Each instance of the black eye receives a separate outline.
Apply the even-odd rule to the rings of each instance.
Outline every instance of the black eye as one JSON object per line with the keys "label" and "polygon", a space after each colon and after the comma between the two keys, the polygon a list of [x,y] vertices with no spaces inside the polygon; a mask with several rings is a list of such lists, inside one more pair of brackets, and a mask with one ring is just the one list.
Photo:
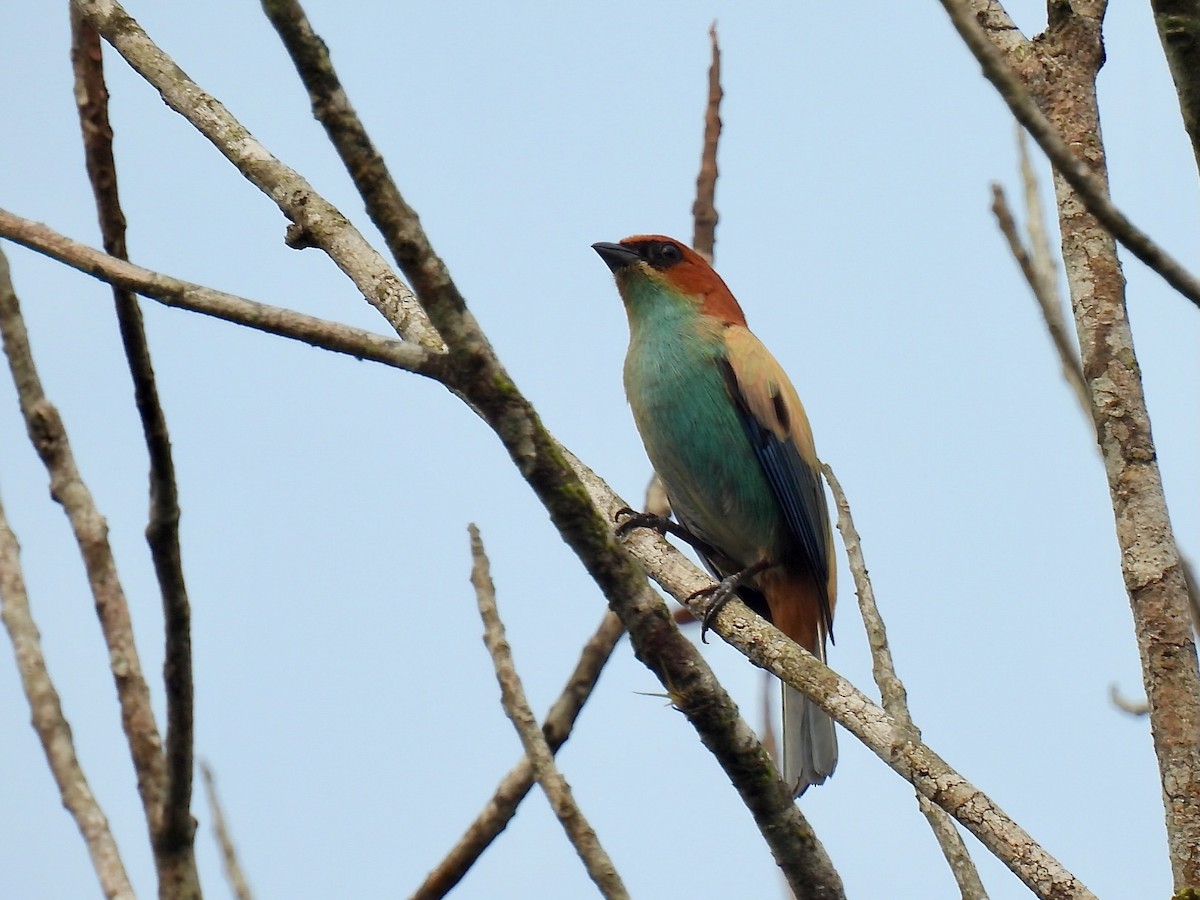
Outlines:
{"label": "black eye", "polygon": [[648,260],[654,268],[665,269],[683,260],[682,252],[677,244],[669,242],[662,242],[651,246]]}

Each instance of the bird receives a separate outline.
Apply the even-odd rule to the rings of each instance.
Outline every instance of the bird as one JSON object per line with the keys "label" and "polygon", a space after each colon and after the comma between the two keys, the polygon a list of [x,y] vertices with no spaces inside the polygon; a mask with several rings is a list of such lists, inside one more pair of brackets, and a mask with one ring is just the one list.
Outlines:
{"label": "bird", "polygon": [[[613,274],[628,318],[630,340],[624,364],[624,388],[647,455],[665,488],[677,523],[642,514],[621,525],[648,525],[679,535],[693,545],[710,571],[720,580],[705,622],[734,593],[794,641],[825,662],[836,599],[836,571],[830,519],[810,424],[795,388],[764,344],[748,328],[743,310],[724,281],[698,253],[684,243],[662,235],[634,235],[616,243],[600,242],[591,245]],[[783,684],[781,776],[795,797],[832,775],[838,758],[834,721],[802,692]]]}

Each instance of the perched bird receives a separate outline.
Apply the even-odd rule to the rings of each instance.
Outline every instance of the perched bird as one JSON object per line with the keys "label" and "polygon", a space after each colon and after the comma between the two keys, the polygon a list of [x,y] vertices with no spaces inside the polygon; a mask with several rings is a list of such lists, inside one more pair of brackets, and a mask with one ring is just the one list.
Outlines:
{"label": "perched bird", "polygon": [[[690,247],[661,235],[638,235],[616,242],[591,245],[613,272],[628,318],[631,339],[624,366],[624,387],[647,454],[664,485],[677,520],[710,569],[736,594],[793,640],[824,661],[837,593],[830,521],[811,430],[798,395],[777,361],[748,329],[741,308],[720,276]],[[801,693],[784,684],[782,776],[798,797],[811,784],[821,784],[834,770],[838,756],[832,719]]]}

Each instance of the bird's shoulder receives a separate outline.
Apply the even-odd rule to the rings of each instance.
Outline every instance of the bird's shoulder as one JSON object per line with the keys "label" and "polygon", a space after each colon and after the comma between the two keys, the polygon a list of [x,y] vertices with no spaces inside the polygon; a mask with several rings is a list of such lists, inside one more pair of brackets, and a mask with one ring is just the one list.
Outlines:
{"label": "bird's shoulder", "polygon": [[730,390],[736,392],[739,403],[779,441],[793,440],[802,455],[815,461],[815,451],[811,429],[804,407],[795,388],[783,368],[763,343],[745,326],[731,325],[724,328],[725,357],[729,372]]}

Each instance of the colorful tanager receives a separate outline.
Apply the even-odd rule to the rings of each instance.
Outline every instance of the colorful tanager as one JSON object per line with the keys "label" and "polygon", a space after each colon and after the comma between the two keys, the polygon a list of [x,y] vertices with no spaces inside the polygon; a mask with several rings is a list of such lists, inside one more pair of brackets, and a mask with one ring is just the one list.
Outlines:
{"label": "colorful tanager", "polygon": [[[775,358],[748,329],[743,311],[722,279],[701,256],[681,242],[659,235],[641,235],[592,246],[613,272],[628,317],[630,341],[624,367],[625,390],[648,456],[665,488],[680,529],[661,521],[658,526],[688,539],[720,582],[709,612],[734,593],[793,640],[824,661],[836,599],[835,565],[829,516],[810,425],[796,391]],[[798,797],[810,784],[821,784],[834,770],[838,755],[832,719],[801,693],[784,684],[781,775]],[[635,517],[634,522],[650,523],[653,517]]]}

